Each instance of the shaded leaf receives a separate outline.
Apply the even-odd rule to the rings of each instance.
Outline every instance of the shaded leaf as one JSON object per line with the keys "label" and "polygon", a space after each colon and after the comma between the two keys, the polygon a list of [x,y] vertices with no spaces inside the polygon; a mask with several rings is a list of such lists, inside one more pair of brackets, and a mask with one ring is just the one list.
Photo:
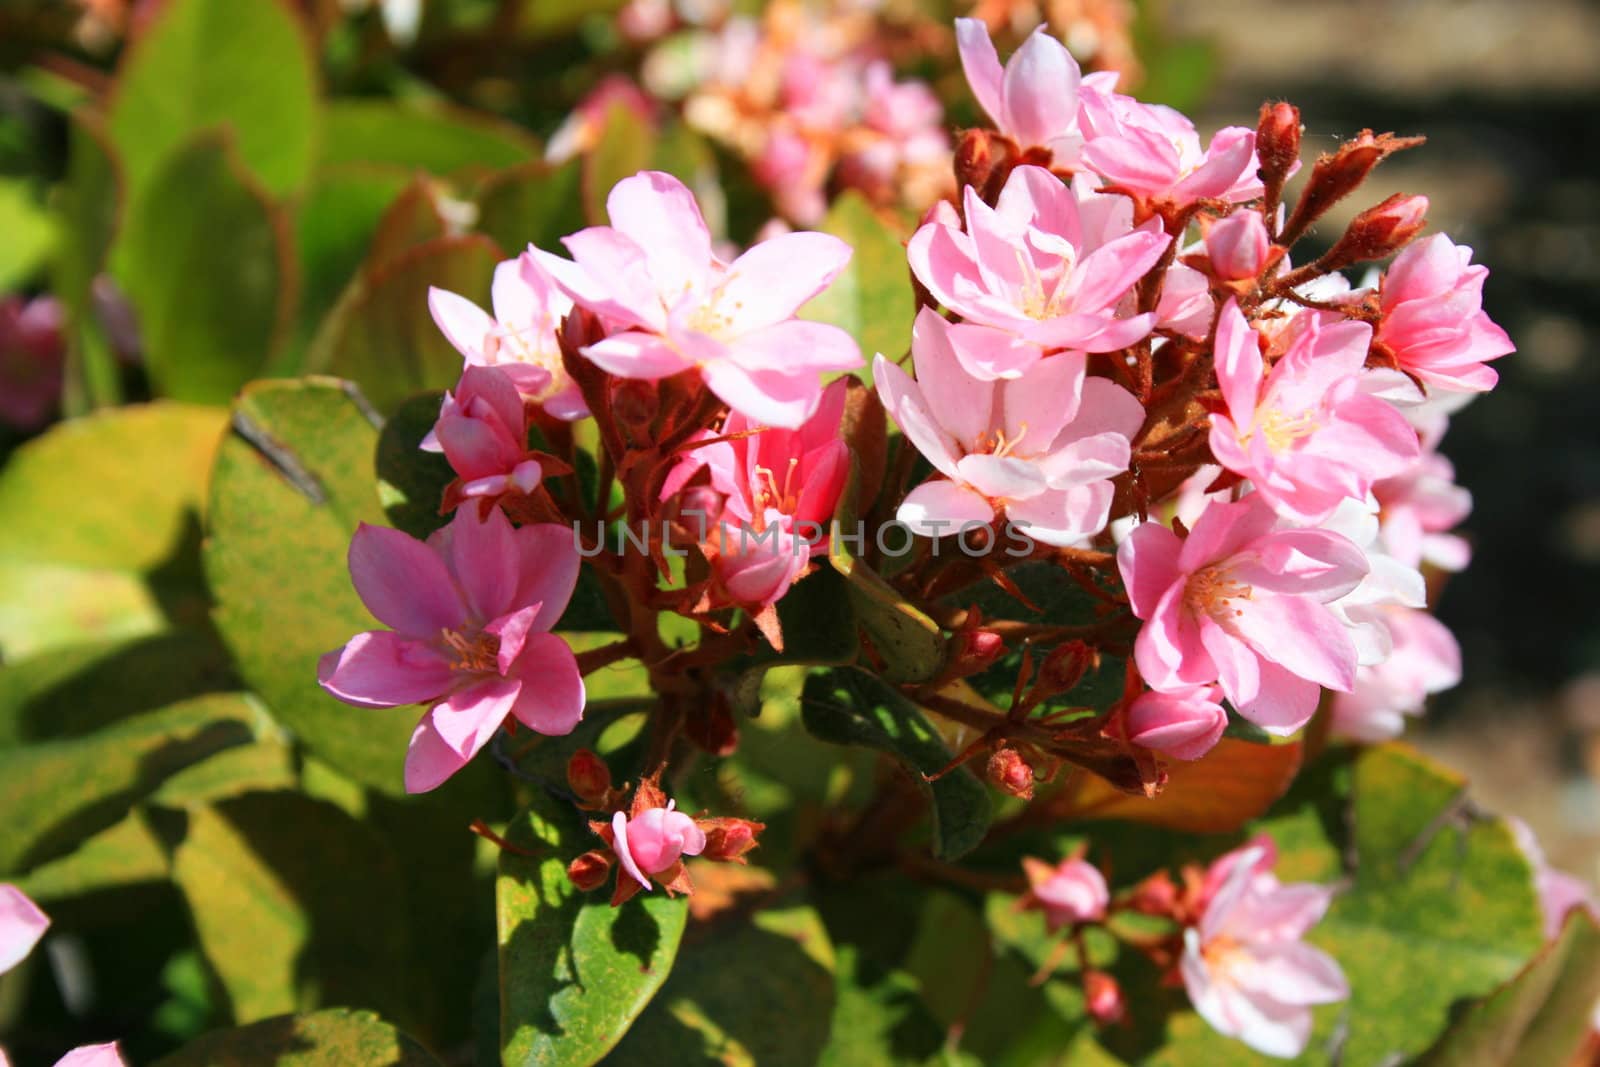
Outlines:
{"label": "shaded leaf", "polygon": [[280,1016],[235,1029],[208,1033],[157,1062],[156,1067],[437,1067],[438,1061],[419,1044],[369,1012],[337,1008],[307,1014]]}
{"label": "shaded leaf", "polygon": [[0,231],[8,236],[0,246],[0,292],[10,292],[21,288],[38,274],[58,241],[55,221],[42,204],[36,201],[26,181],[10,178],[0,178]]}
{"label": "shaded leaf", "polygon": [[90,837],[72,853],[41,865],[19,881],[20,889],[41,904],[107,889],[118,889],[141,883],[165,881],[171,874],[166,845],[142,811],[136,809],[108,828]]}
{"label": "shaded leaf", "polygon": [[[317,75],[310,36],[289,4],[280,0],[238,4],[206,0],[168,0],[135,36],[123,54],[109,108],[109,128],[126,168],[130,188],[136,201],[177,148],[197,132],[223,125],[233,130],[244,166],[268,189],[279,195],[300,186],[312,164],[317,122]],[[213,237],[230,232],[219,228]]]}
{"label": "shaded leaf", "polygon": [[68,355],[68,371],[64,385],[63,409],[69,414],[76,414],[121,400],[120,369],[91,301],[92,283],[104,268],[125,207],[124,183],[101,115],[86,108],[72,112],[69,123],[67,172],[53,202],[60,220],[60,236],[53,265],[52,286],[68,312],[65,333]]}
{"label": "shaded leaf", "polygon": [[819,739],[837,744],[864,745],[893,755],[910,769],[933,798],[934,853],[948,860],[975,848],[988,829],[992,809],[987,789],[964,766],[928,784],[921,776],[943,770],[953,755],[920,711],[897,690],[861,670],[841,668],[815,674],[807,680],[802,695],[802,716],[807,730]]}
{"label": "shaded leaf", "polygon": [[125,228],[113,255],[113,272],[138,317],[146,367],[155,390],[176,399],[213,404],[226,403],[244,383],[261,372],[278,342],[287,336],[295,293],[292,233],[285,217],[235,164],[227,142],[219,135],[204,135],[168,158],[131,199]]}
{"label": "shaded leaf", "polygon": [[67,852],[76,843],[118,821],[132,804],[155,790],[170,775],[217,752],[253,741],[251,722],[255,712],[238,696],[215,696],[196,699],[133,718],[83,738],[39,743],[0,752],[0,809],[7,813],[7,833],[0,837],[0,873],[18,871]]}
{"label": "shaded leaf", "polygon": [[442,453],[423,451],[420,447],[439,415],[443,394],[432,392],[409,397],[385,422],[378,439],[376,457],[379,496],[390,524],[422,540],[448,520],[438,513],[444,490],[456,476]]}
{"label": "shaded leaf", "polygon": [[539,791],[530,808],[512,821],[505,834],[512,845],[531,854],[502,851],[496,889],[500,955],[501,1056],[507,1067],[547,1063],[582,1065],[595,1063],[615,1046],[667,979],[677,952],[687,913],[686,898],[668,899],[659,887],[617,908],[610,908],[605,890],[583,895],[566,878],[566,865],[579,854],[604,844],[590,832],[581,814],[568,804]]}
{"label": "shaded leaf", "polygon": [[428,288],[441,287],[483,304],[500,254],[493,242],[478,234],[436,239],[412,248],[380,265],[370,262],[348,287],[319,330],[306,357],[306,368],[319,373],[331,373],[355,381],[379,410],[390,413],[415,392],[453,388],[462,371],[462,357],[437,328],[427,308]]}
{"label": "shaded leaf", "polygon": [[418,714],[415,708],[357,709],[338,702],[317,685],[316,666],[320,654],[339,647],[355,633],[376,627],[351,585],[346,564],[347,545],[359,522],[384,522],[371,465],[379,437],[371,412],[347,384],[325,379],[255,383],[245,391],[234,411],[235,431],[222,442],[214,472],[204,563],[217,603],[215,620],[248,685],[262,697],[273,715],[312,751],[358,782],[389,792],[403,791],[402,761]]}
{"label": "shaded leaf", "polygon": [[669,981],[606,1063],[626,1067],[650,1065],[746,1064],[767,1067],[812,1067],[818,1060],[829,1038],[836,1002],[833,949],[819,918],[810,907],[764,909],[753,916],[710,925],[682,951]]}
{"label": "shaded leaf", "polygon": [[835,967],[836,1001],[830,1028],[831,1039],[817,1062],[824,1067],[876,1067],[887,1064],[910,1064],[926,1062],[938,1054],[944,1044],[944,1030],[934,1020],[921,1000],[919,983],[903,971],[876,968],[852,946],[837,946]]}
{"label": "shaded leaf", "polygon": [[540,162],[529,162],[492,175],[479,186],[476,202],[479,214],[478,229],[492,238],[508,256],[518,255],[530,244],[554,251],[560,249],[559,239],[577,228],[573,210],[580,197],[581,164],[574,160],[556,167]]}
{"label": "shaded leaf", "polygon": [[382,164],[421,169],[441,177],[468,178],[522,163],[537,157],[537,145],[518,128],[476,112],[439,105],[406,104],[374,99],[344,99],[330,103],[324,115],[323,165]]}
{"label": "shaded leaf", "polygon": [[391,1012],[403,1007],[407,932],[403,900],[394,890],[400,874],[392,856],[371,831],[331,804],[289,792],[260,792],[188,810],[187,830],[173,857],[173,877],[188,902],[200,946],[227,995],[233,1019],[246,1023],[327,1003],[372,1007]]}

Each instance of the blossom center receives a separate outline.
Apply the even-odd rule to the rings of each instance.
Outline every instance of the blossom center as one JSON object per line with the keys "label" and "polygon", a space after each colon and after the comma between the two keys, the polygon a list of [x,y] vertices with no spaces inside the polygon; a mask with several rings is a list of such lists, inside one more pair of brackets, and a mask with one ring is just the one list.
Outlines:
{"label": "blossom center", "polygon": [[499,636],[481,631],[469,638],[460,631],[445,629],[441,631],[441,641],[455,656],[451,669],[464,672],[478,672],[498,669]]}
{"label": "blossom center", "polygon": [[1028,426],[1025,421],[1019,427],[1015,436],[1008,439],[1003,428],[997,428],[983,433],[978,436],[973,454],[993,455],[999,458],[1007,457],[1015,451],[1027,433]]}
{"label": "blossom center", "polygon": [[755,512],[758,522],[762,522],[761,517],[769,507],[791,515],[798,509],[799,487],[794,485],[796,472],[800,461],[798,457],[791,457],[780,481],[773,470],[764,466],[757,466],[755,473],[755,483],[752,487],[755,498]]}
{"label": "blossom center", "polygon": [[1036,321],[1060,317],[1064,312],[1065,295],[1063,282],[1070,274],[1075,264],[1075,257],[1069,246],[1065,252],[1056,256],[1060,266],[1046,271],[1041,269],[1024,248],[1015,249],[1021,280],[1019,296],[1023,313]]}
{"label": "blossom center", "polygon": [[1315,432],[1320,427],[1314,413],[1309,410],[1291,414],[1277,408],[1266,408],[1258,411],[1255,431],[1260,433],[1274,453],[1280,453],[1290,448],[1298,441]]}
{"label": "blossom center", "polygon": [[1190,612],[1197,617],[1204,615],[1220,621],[1241,614],[1240,609],[1234,606],[1234,601],[1251,599],[1252,587],[1231,577],[1226,568],[1215,566],[1203,569],[1191,576],[1185,588],[1184,601]]}

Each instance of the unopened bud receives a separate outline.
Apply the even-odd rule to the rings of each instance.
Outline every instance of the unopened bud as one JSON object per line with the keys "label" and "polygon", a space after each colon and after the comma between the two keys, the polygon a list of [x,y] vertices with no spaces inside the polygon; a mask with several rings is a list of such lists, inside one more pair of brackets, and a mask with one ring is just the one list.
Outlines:
{"label": "unopened bud", "polygon": [[1397,194],[1355,216],[1340,240],[1318,264],[1328,269],[1338,269],[1352,263],[1383,258],[1397,251],[1411,241],[1425,226],[1429,201],[1425,196]]}
{"label": "unopened bud", "polygon": [[1145,915],[1171,916],[1178,904],[1180,894],[1178,888],[1167,871],[1163,870],[1151,875],[1135,886],[1128,900],[1128,906],[1133,910]]}
{"label": "unopened bud", "polygon": [[1299,162],[1302,130],[1299,108],[1285,102],[1262,104],[1255,141],[1261,179],[1271,194],[1270,200],[1275,202],[1279,191]]}
{"label": "unopened bud", "polygon": [[726,698],[718,694],[709,704],[689,709],[684,719],[684,732],[688,739],[706,752],[714,756],[728,756],[737,749],[739,738],[738,727]]}
{"label": "unopened bud", "polygon": [[1096,970],[1086,970],[1083,976],[1083,983],[1087,1012],[1097,1024],[1104,1025],[1119,1022],[1125,1017],[1126,1003],[1119,985],[1112,975]]}
{"label": "unopened bud", "polygon": [[743,856],[758,846],[757,835],[765,829],[765,824],[732,817],[719,817],[697,820],[697,825],[705,833],[706,843],[704,850],[700,853],[701,858],[721,862],[747,863]]}
{"label": "unopened bud", "polygon": [[1364,130],[1355,138],[1346,142],[1333,154],[1319,157],[1292,216],[1279,243],[1290,244],[1330,208],[1360,185],[1375,167],[1387,157],[1399,151],[1420,145],[1424,139],[1420,137],[1401,138],[1389,133],[1375,135],[1369,130]]}
{"label": "unopened bud", "polygon": [[610,389],[611,416],[633,441],[647,441],[650,437],[650,428],[655,419],[658,409],[657,387],[654,382],[638,379],[614,379]]}
{"label": "unopened bud", "polygon": [[1006,793],[1024,800],[1030,800],[1034,797],[1035,777],[1033,768],[1016,749],[1009,747],[1000,747],[987,760],[985,771],[988,780]]}
{"label": "unopened bud", "polygon": [[1041,699],[1050,695],[1069,692],[1079,684],[1087,670],[1097,658],[1094,650],[1081,641],[1069,641],[1052,650],[1040,668],[1033,687],[1034,694]]}
{"label": "unopened bud", "polygon": [[988,183],[995,165],[995,133],[985,129],[969,129],[962,134],[954,153],[953,167],[958,189],[970,185],[982,193]]}
{"label": "unopened bud", "polygon": [[604,806],[611,790],[612,778],[608,767],[596,754],[587,749],[579,749],[571,757],[567,766],[567,778],[569,787],[582,805],[592,810]]}
{"label": "unopened bud", "polygon": [[567,867],[567,875],[572,884],[581,891],[589,892],[603,885],[609,876],[611,861],[607,854],[598,850],[591,850],[575,858]]}
{"label": "unopened bud", "polygon": [[1256,211],[1239,210],[1218,221],[1210,227],[1203,240],[1213,275],[1219,280],[1230,281],[1258,278],[1265,264],[1271,243],[1262,215]]}

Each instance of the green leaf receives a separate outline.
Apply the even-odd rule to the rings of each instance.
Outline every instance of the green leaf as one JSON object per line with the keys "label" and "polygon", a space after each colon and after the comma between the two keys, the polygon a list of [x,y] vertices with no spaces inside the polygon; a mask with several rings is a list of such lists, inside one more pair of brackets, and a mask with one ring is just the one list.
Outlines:
{"label": "green leaf", "polygon": [[1473,1006],[1445,1034],[1421,1061],[1426,1067],[1498,1067],[1503,1064],[1570,1063],[1591,1028],[1594,1005],[1600,998],[1600,929],[1585,908],[1571,909],[1559,935],[1545,946],[1516,977]]}
{"label": "green leaf", "polygon": [[173,855],[173,877],[188,902],[201,948],[226,993],[234,1020],[248,1023],[286,1012],[332,1003],[375,1008],[391,1014],[403,1010],[408,928],[403,899],[394,889],[401,875],[391,854],[373,832],[333,805],[290,792],[259,792],[207,806],[189,807],[185,836]]}
{"label": "green leaf", "polygon": [[71,114],[68,137],[69,152],[66,177],[58,188],[54,204],[60,220],[60,235],[51,283],[67,310],[68,373],[64,389],[63,408],[72,415],[121,400],[121,371],[91,300],[93,280],[103,271],[125,207],[124,183],[101,116],[84,108]]}
{"label": "green leaf", "polygon": [[452,388],[460,376],[463,359],[434,324],[426,300],[431,285],[455,292],[482,304],[501,253],[491,241],[480,235],[440,238],[415,247],[379,266],[370,262],[346,290],[335,308],[326,318],[307,354],[306,367],[314,372],[335,374],[356,382],[380,411],[391,412],[415,392]]}
{"label": "green leaf", "polygon": [[0,178],[0,232],[7,234],[5,242],[0,242],[0,292],[11,292],[31,281],[40,270],[57,241],[56,226],[50,214],[35,200],[28,183],[20,179]]}
{"label": "green leaf", "polygon": [[44,904],[107,889],[119,889],[142,883],[166,881],[170,868],[165,842],[152,827],[145,813],[136,809],[115,824],[89,838],[72,853],[41,865],[20,881],[20,888],[33,899]]}
{"label": "green leaf", "polygon": [[289,327],[294,295],[292,234],[284,216],[236,165],[224,138],[208,133],[170,157],[148,178],[139,194],[131,198],[125,229],[113,255],[113,272],[137,314],[147,369],[156,390],[175,399],[214,404],[227,403],[242,385],[260,372]]}
{"label": "green leaf", "polygon": [[7,812],[7,833],[0,836],[0,874],[23,870],[68,852],[73,845],[118,821],[131,805],[154,791],[168,776],[221,750],[252,742],[254,710],[236,695],[199,698],[127,720],[84,738],[47,742],[0,751],[0,810]]}
{"label": "green leaf", "polygon": [[390,524],[420,539],[424,539],[448,520],[438,513],[443,491],[456,476],[441,453],[424,451],[419,447],[439,417],[442,393],[429,392],[406,399],[385,423],[379,436],[376,455],[378,491]]}
{"label": "green leaf", "polygon": [[837,665],[853,662],[860,652],[854,610],[845,580],[836,572],[823,567],[793,585],[776,606],[785,647],[780,653],[764,643],[754,652],[729,664],[729,692],[735,710],[752,715],[759,708],[761,684],[768,669],[788,665]]}
{"label": "green leaf", "polygon": [[256,383],[247,389],[234,410],[234,432],[223,441],[214,470],[204,563],[217,603],[215,620],[246,681],[263,699],[274,716],[316,754],[358,782],[395,794],[403,790],[403,757],[417,717],[416,708],[360,709],[342,704],[324,692],[315,680],[318,657],[376,625],[351,586],[346,561],[349,540],[360,522],[384,523],[372,468],[378,433],[371,410],[347,384],[324,379]]}
{"label": "green leaf", "polygon": [[576,229],[572,211],[580,198],[581,166],[576,159],[554,168],[542,162],[526,163],[490,176],[480,185],[476,201],[479,214],[478,229],[492,238],[507,255],[518,255],[530,244],[552,250],[560,249],[559,239]]}
{"label": "green leaf", "polygon": [[762,1067],[814,1067],[828,1043],[836,1002],[833,947],[816,912],[807,907],[764,909],[748,919],[733,918],[706,929],[704,936],[683,949],[670,980],[607,1061],[608,1067],[643,1067],[647,1065],[758,1064]]}
{"label": "green leaf", "polygon": [[331,102],[325,113],[322,163],[325,167],[346,164],[383,164],[423,170],[440,177],[464,179],[521,164],[538,157],[537,145],[519,128],[475,112],[438,105],[405,105],[383,100],[345,99]]}
{"label": "green leaf", "polygon": [[174,624],[204,622],[206,605],[197,565],[199,514],[210,464],[223,428],[221,411],[166,403],[116,409],[59,424],[15,450],[0,476],[0,595],[0,652],[7,661],[21,660],[70,643],[143,636],[167,630]]}
{"label": "green leaf", "polygon": [[[296,211],[296,244],[302,281],[295,358],[296,364],[323,319],[364,262],[380,219],[411,178],[408,169],[361,164],[350,164],[323,169],[314,176]],[[280,362],[274,369],[290,372],[300,369]]]}
{"label": "green leaf", "polygon": [[939,1053],[944,1043],[944,1030],[936,1023],[921,1000],[919,983],[903,971],[882,969],[870,964],[854,946],[841,945],[836,948],[835,980],[837,997],[830,1029],[831,1038],[818,1061],[819,1067],[877,1067],[888,1064],[914,1064],[928,1061]]}
{"label": "green leaf", "polygon": [[939,626],[853,553],[840,531],[852,536],[861,531],[855,508],[860,475],[858,463],[852,458],[851,474],[841,498],[828,551],[828,562],[847,580],[851,602],[861,625],[884,663],[881,677],[890,682],[925,682],[937,676],[944,663],[947,643]]}
{"label": "green leaf", "polygon": [[649,167],[656,151],[657,135],[651,124],[622,103],[614,103],[608,108],[601,134],[593,149],[582,156],[582,200],[585,218],[593,225],[607,225],[606,203],[608,195],[617,182]]}
{"label": "green leaf", "polygon": [[280,1016],[235,1029],[208,1033],[158,1062],[154,1067],[438,1067],[439,1062],[415,1041],[369,1012],[337,1008],[306,1014]]}
{"label": "green leaf", "polygon": [[834,201],[820,229],[844,240],[854,250],[849,264],[830,286],[801,309],[801,318],[836,325],[851,334],[860,345],[867,367],[855,372],[870,384],[870,362],[876,353],[895,361],[909,351],[911,326],[916,310],[903,239],[899,233],[889,227],[858,192],[848,190]]}
{"label": "green leaf", "polygon": [[[847,667],[814,674],[806,683],[802,695],[802,714],[806,729],[819,739],[841,745],[862,745],[894,755],[920,779],[945,769],[953,755],[921,712],[897,690],[872,675]],[[963,766],[923,786],[933,798],[934,854],[949,860],[973,849],[984,838],[991,816],[991,804],[986,787]]]}
{"label": "green leaf", "polygon": [[[311,168],[317,124],[317,77],[310,34],[287,2],[272,0],[241,4],[219,0],[168,0],[124,51],[109,109],[110,131],[125,165],[130,189],[136,202],[177,149],[198,132],[224,125],[233,131],[244,167],[271,192],[279,195],[301,186]],[[210,235],[219,246],[234,246],[235,233],[215,228]],[[191,264],[190,281],[202,276]]]}
{"label": "green leaf", "polygon": [[658,888],[615,909],[609,906],[605,890],[583,895],[566,877],[566,864],[585,851],[603,846],[576,809],[540,791],[530,807],[509,825],[506,835],[511,845],[530,854],[502,851],[496,887],[500,956],[501,1061],[509,1067],[553,1062],[578,1067],[596,1062],[615,1046],[669,976],[688,912],[686,898],[670,899]]}
{"label": "green leaf", "polygon": [[391,202],[378,222],[367,256],[367,262],[374,268],[387,264],[411,248],[446,236],[449,228],[440,210],[439,199],[443,192],[437,180],[424,175],[418,175]]}

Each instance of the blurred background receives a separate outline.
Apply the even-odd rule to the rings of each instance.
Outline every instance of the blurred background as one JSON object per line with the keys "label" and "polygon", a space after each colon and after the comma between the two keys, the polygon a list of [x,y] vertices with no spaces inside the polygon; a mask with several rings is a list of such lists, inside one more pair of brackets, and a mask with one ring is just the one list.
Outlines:
{"label": "blurred background", "polygon": [[[1600,168],[1600,5],[1574,0],[1148,0],[980,0],[979,4],[838,3],[829,33],[874,33],[899,74],[930,78],[949,131],[977,119],[953,58],[948,18],[975,12],[1014,42],[1043,16],[1088,65],[1121,69],[1139,95],[1189,108],[1202,130],[1253,122],[1263,99],[1287,99],[1303,109],[1307,158],[1364,128],[1428,136],[1427,146],[1393,159],[1321,230],[1335,234],[1353,211],[1398,191],[1427,193],[1433,220],[1492,268],[1485,304],[1521,349],[1500,363],[1501,388],[1456,418],[1444,446],[1477,503],[1466,529],[1477,550],[1470,572],[1442,587],[1438,613],[1460,638],[1467,668],[1463,686],[1437,700],[1414,740],[1468,774],[1486,805],[1527,818],[1556,862],[1593,880],[1600,874],[1600,366]],[[260,322],[284,337],[250,372],[350,369],[330,347],[326,322],[353,274],[376,267],[375,233],[393,235],[407,217],[394,206],[417,174],[427,224],[452,237],[475,227],[500,240],[520,220],[542,217],[557,234],[579,224],[520,208],[498,218],[478,178],[491,169],[504,175],[597,143],[628,144],[618,112],[658,138],[654,148],[721,175],[723,233],[746,242],[774,211],[811,225],[803,190],[760,179],[763,162],[740,139],[739,115],[754,104],[709,41],[728,13],[716,0],[642,0],[598,5],[577,0],[300,0],[292,4],[313,41],[323,95],[420,109],[456,124],[383,135],[350,121],[322,142],[345,178],[273,200],[266,244],[291,226],[299,239],[293,298],[269,299]],[[103,135],[74,117],[108,99],[128,41],[163,5],[126,0],[0,2],[0,300],[0,459],[60,415],[163,392],[183,396],[160,367],[142,368],[139,309],[170,299],[163,291],[120,292],[118,264],[73,264],[85,219],[130,208],[98,200],[83,176],[84,144]],[[886,190],[857,182],[882,210],[910,210],[896,196],[928,177],[903,160]],[[917,101],[896,99],[874,123],[887,126]],[[838,181],[846,164],[830,157],[817,184]],[[192,261],[191,269],[228,269],[228,255]],[[696,87],[720,76],[729,92],[696,94]],[[691,134],[677,138],[673,109],[690,117]],[[638,83],[673,105],[640,103]],[[34,307],[27,300],[52,291],[61,301]],[[305,149],[286,128],[281,152]],[[355,171],[382,176],[371,187],[349,178]],[[259,93],[279,92],[264,68]],[[742,154],[755,181],[730,162]],[[267,180],[272,195],[296,183]],[[180,94],[174,107],[206,107]]]}

